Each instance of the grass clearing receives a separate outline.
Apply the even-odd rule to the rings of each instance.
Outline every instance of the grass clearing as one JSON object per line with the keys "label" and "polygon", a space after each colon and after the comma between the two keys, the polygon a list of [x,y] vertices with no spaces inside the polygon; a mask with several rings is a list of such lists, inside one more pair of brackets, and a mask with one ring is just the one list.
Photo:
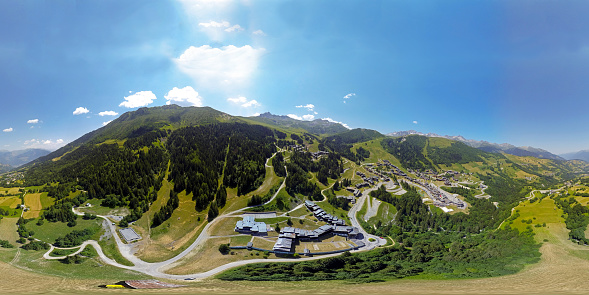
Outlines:
{"label": "grass clearing", "polygon": [[[521,231],[525,230],[529,226],[534,226],[537,224],[553,224],[564,223],[564,219],[560,216],[563,214],[561,210],[557,208],[552,199],[548,198],[544,198],[542,201],[538,201],[531,203],[527,200],[515,207],[512,216],[517,212],[520,216],[512,222],[504,222],[502,226],[503,228],[509,224],[512,228],[516,228]],[[531,223],[521,222],[525,220],[531,220]],[[535,231],[538,229],[534,227]]]}
{"label": "grass clearing", "polygon": [[[107,215],[124,216],[130,213],[129,209],[125,207],[117,207],[113,208],[105,207],[101,206],[102,200],[100,199],[90,199],[83,205],[78,208],[78,211],[84,213],[88,213],[96,215],[101,215],[105,216]],[[86,207],[85,204],[90,204],[90,207]]]}
{"label": "grass clearing", "polygon": [[192,199],[192,194],[187,196],[184,191],[178,194],[179,202],[179,207],[175,209],[171,217],[156,228],[144,228],[148,221],[142,226],[137,227],[137,231],[144,239],[137,254],[142,259],[146,261],[153,262],[163,261],[176,255],[192,243],[200,233],[206,223],[206,210],[199,212],[195,211],[195,203]]}
{"label": "grass clearing", "polygon": [[24,211],[23,218],[27,219],[40,217],[39,216],[40,214],[43,207],[42,208],[41,197],[42,193],[30,193],[25,195],[24,199],[24,203],[27,208],[29,208],[29,210],[25,212]]}
{"label": "grass clearing", "polygon": [[150,276],[104,264],[99,258],[87,258],[80,264],[65,264],[55,260],[48,260],[42,259],[43,251],[28,251],[22,250],[17,262],[18,266],[33,270],[39,273],[71,279],[94,279],[99,278],[102,280],[120,280],[120,278],[131,279],[146,279]]}
{"label": "grass clearing", "polygon": [[55,203],[55,200],[53,198],[49,197],[47,192],[43,192],[40,197],[41,207],[43,208],[47,208],[51,206]]}
{"label": "grass clearing", "polygon": [[[208,232],[212,236],[217,236],[234,235],[239,234],[234,231],[236,222],[243,219],[242,217],[224,217],[214,221],[214,224],[210,227]],[[256,221],[264,221],[262,220],[256,219]]]}
{"label": "grass clearing", "polygon": [[76,221],[76,226],[72,227],[68,227],[67,223],[59,222],[48,222],[46,219],[42,225],[37,225],[36,219],[29,222],[24,226],[29,230],[34,231],[34,237],[42,241],[53,244],[57,238],[61,236],[64,236],[74,230],[82,230],[88,228],[100,228],[100,223],[102,219],[89,220],[85,220],[79,217]]}
{"label": "grass clearing", "polygon": [[210,270],[222,265],[235,261],[251,259],[261,257],[254,255],[250,255],[253,251],[243,250],[231,250],[230,254],[221,254],[218,249],[220,245],[230,243],[232,238],[225,237],[223,238],[213,238],[209,239],[202,245],[198,247],[181,260],[170,267],[164,272],[171,274],[188,274],[202,272]]}
{"label": "grass clearing", "polygon": [[242,235],[238,236],[235,236],[230,238],[230,245],[233,246],[247,246],[248,243],[252,240],[252,236],[248,235]]}
{"label": "grass clearing", "polygon": [[19,237],[17,231],[17,226],[16,224],[18,220],[18,218],[11,218],[5,217],[0,220],[0,239],[7,240],[13,245],[16,246],[16,241]]}
{"label": "grass clearing", "polygon": [[19,197],[13,196],[9,196],[11,197],[0,197],[0,207],[7,207],[13,209],[15,209],[17,205],[21,205],[21,201]]}
{"label": "grass clearing", "polygon": [[116,241],[115,240],[112,236],[107,236],[109,237],[105,237],[98,241],[98,242],[102,249],[105,255],[110,258],[123,265],[131,266],[135,265],[134,264],[124,257],[123,257],[118,248],[116,245]]}
{"label": "grass clearing", "polygon": [[393,220],[394,217],[397,211],[395,207],[394,206],[390,204],[385,202],[381,202],[377,212],[375,216],[369,219],[368,222],[371,224],[376,224],[379,222],[382,224],[386,224]]}

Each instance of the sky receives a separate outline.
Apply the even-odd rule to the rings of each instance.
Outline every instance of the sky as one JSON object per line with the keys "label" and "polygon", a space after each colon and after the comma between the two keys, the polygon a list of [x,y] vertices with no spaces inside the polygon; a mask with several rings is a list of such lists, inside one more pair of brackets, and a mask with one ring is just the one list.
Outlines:
{"label": "sky", "polygon": [[589,148],[589,1],[392,1],[342,1],[218,0],[146,1],[120,0],[50,1],[0,1],[0,149],[44,148],[54,150],[108,123],[127,111],[173,103],[184,106],[209,106],[232,115],[251,116],[266,112],[304,120],[323,119],[339,122],[350,128],[369,128],[385,133],[410,129],[447,135],[461,135],[470,139],[542,148],[558,154]]}

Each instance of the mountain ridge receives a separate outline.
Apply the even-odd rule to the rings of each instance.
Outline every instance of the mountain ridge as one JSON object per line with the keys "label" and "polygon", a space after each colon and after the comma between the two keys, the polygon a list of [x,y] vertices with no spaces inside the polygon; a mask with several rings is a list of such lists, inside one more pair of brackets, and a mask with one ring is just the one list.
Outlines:
{"label": "mountain ridge", "polygon": [[[419,135],[429,137],[439,137],[462,142],[472,147],[480,149],[487,152],[495,153],[499,153],[503,152],[509,154],[517,156],[530,156],[542,159],[565,160],[565,158],[542,149],[529,146],[524,146],[518,147],[508,143],[493,143],[483,140],[478,141],[471,139],[467,139],[460,135],[455,136],[447,135],[441,135],[434,133],[424,133],[413,130],[409,130],[407,131],[399,131],[386,134],[387,136],[394,137],[412,135]],[[589,156],[587,158],[589,161]]]}

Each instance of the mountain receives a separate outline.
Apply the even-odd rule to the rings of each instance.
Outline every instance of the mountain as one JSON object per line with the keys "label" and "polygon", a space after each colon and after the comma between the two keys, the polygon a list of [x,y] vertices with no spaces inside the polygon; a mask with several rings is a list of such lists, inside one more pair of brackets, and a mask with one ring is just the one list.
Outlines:
{"label": "mountain", "polygon": [[407,131],[400,131],[387,134],[387,136],[395,137],[411,135],[419,135],[429,137],[439,137],[462,142],[472,147],[480,149],[487,152],[495,153],[499,153],[503,152],[508,154],[525,157],[528,156],[544,159],[560,160],[564,160],[566,159],[542,149],[527,146],[519,147],[506,143],[501,144],[493,143],[486,141],[479,141],[465,138],[459,135],[458,136],[440,135],[433,133],[428,133],[426,134],[413,130]]}
{"label": "mountain", "polygon": [[[389,195],[384,187],[364,190],[395,210],[364,221],[358,226],[377,236],[393,236],[399,247],[413,247],[367,252],[374,257],[359,265],[367,275],[379,270],[384,279],[406,265],[419,266],[419,272],[434,270],[462,277],[473,274],[463,266],[484,270],[511,265],[521,257],[539,257],[517,251],[534,246],[532,238],[522,231],[495,231],[505,221],[516,226],[525,225],[520,221],[513,223],[512,209],[534,190],[556,188],[586,172],[589,164],[581,161],[561,161],[485,152],[462,141],[432,136],[408,135],[389,138],[376,131],[367,129],[342,130],[339,125],[319,120],[308,122],[292,122],[290,118],[268,114],[260,118],[240,118],[209,108],[165,106],[140,109],[126,113],[106,126],[91,132],[64,147],[22,168],[22,187],[40,186],[55,203],[42,211],[44,222],[32,222],[29,227],[37,233],[54,230],[58,222],[67,223],[81,230],[86,222],[77,222],[71,207],[92,202],[91,210],[125,209],[127,213],[118,223],[119,228],[131,225],[141,236],[149,239],[150,243],[137,243],[136,257],[157,262],[174,256],[194,242],[206,222],[213,224],[210,228],[216,234],[233,233],[233,221],[214,219],[234,210],[289,212],[290,216],[273,219],[272,223],[287,222],[291,215],[307,226],[320,226],[303,210],[292,210],[312,199],[338,217],[347,218],[349,203],[336,195],[346,192],[346,186],[364,185],[363,173],[377,175],[383,172],[385,160],[406,172],[406,179],[400,174],[399,181],[407,193],[400,196]],[[424,203],[417,189],[407,184],[426,176],[452,178],[453,182],[466,181],[466,187],[444,188],[463,197],[468,204],[468,211],[445,214],[431,203]],[[343,258],[337,265],[356,263],[356,258]],[[482,276],[493,276],[505,270],[492,270]],[[211,249],[216,255],[219,244],[206,244]],[[484,260],[470,261],[480,253],[485,254]],[[488,194],[490,199],[479,199],[474,196]],[[419,245],[434,245],[425,252]],[[485,190],[479,190],[479,182],[484,180]],[[503,254],[510,249],[515,251],[507,257]],[[347,271],[330,272],[335,280],[337,274]],[[425,259],[424,254],[441,259]],[[381,260],[392,264],[387,267]],[[317,153],[299,152],[305,150]]]}
{"label": "mountain", "polygon": [[349,130],[342,125],[338,123],[331,122],[326,120],[318,119],[311,121],[302,121],[298,120],[285,116],[274,115],[268,112],[266,112],[257,117],[248,117],[253,121],[255,121],[282,127],[286,128],[301,129],[305,130],[310,133],[322,135],[325,134],[335,134],[344,132]]}
{"label": "mountain", "polygon": [[561,157],[568,160],[582,160],[588,162],[589,162],[589,150],[581,150],[581,151],[563,154],[560,155],[560,158]]}
{"label": "mountain", "polygon": [[237,119],[227,114],[213,109],[209,107],[181,107],[177,105],[165,105],[165,106],[149,108],[144,107],[134,111],[125,113],[107,125],[86,134],[65,146],[45,156],[39,158],[29,165],[59,158],[66,154],[87,143],[99,144],[108,140],[114,141],[130,138],[135,138],[151,131],[162,129],[174,130],[183,127],[222,122],[236,121]]}
{"label": "mountain", "polygon": [[6,151],[0,151],[0,164],[7,165],[14,167],[18,167],[50,153],[50,151],[42,149],[24,149],[26,150]]}

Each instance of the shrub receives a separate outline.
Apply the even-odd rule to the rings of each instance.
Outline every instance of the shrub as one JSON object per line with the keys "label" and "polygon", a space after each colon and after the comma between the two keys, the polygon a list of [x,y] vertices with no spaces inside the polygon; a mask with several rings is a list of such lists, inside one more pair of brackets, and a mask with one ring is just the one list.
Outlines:
{"label": "shrub", "polygon": [[223,254],[224,255],[228,254],[230,251],[229,244],[223,244],[219,245],[219,252]]}

